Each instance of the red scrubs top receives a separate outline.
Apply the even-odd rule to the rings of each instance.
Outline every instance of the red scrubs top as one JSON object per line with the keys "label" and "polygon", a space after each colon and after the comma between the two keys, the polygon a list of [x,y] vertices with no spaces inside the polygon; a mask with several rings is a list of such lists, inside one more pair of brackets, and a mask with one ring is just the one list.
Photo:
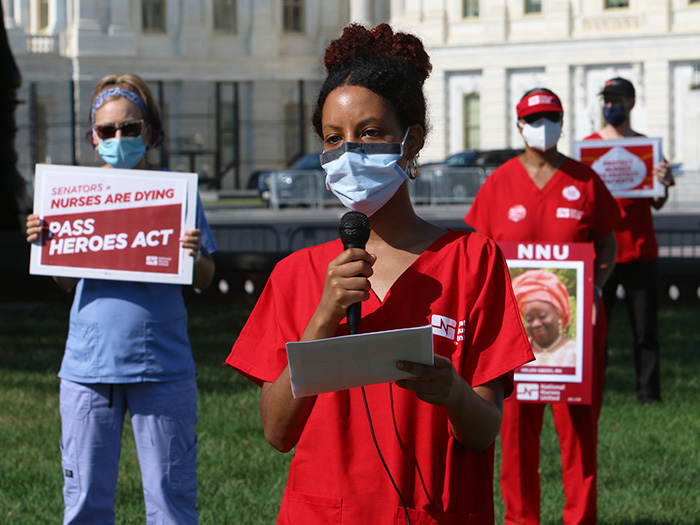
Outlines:
{"label": "red scrubs top", "polygon": [[[617,263],[624,263],[633,261],[654,260],[658,259],[658,249],[651,210],[651,198],[615,198],[621,213],[621,220],[616,227],[615,234],[617,245]],[[603,139],[597,132],[583,139],[586,140]],[[640,133],[635,136],[644,136]]]}
{"label": "red scrubs top", "polygon": [[[361,332],[373,332],[433,324],[434,352],[450,358],[464,379],[474,387],[507,374],[507,395],[512,389],[512,370],[533,359],[512,292],[505,262],[499,249],[481,235],[450,231],[434,242],[395,282],[382,303],[375,294],[362,304]],[[378,445],[409,509],[412,524],[470,524],[493,523],[493,444],[480,454],[466,449],[452,437],[445,409],[418,400],[415,394],[386,383],[365,387]],[[405,515],[398,496],[384,470],[372,440],[360,388],[319,395],[296,447],[277,523],[337,523],[365,525],[371,523],[405,523]],[[225,362],[258,384],[275,381],[287,364],[285,342],[299,340],[321,297],[328,263],[343,251],[340,240],[296,252],[277,264],[255,308]],[[337,335],[347,334],[347,324],[340,324]]]}
{"label": "red scrubs top", "polygon": [[602,181],[592,169],[577,161],[567,158],[544,187],[540,190],[531,179],[519,158],[515,157],[497,168],[484,182],[464,220],[477,231],[497,241],[533,241],[558,243],[573,242],[589,242],[600,239],[611,233],[620,217],[617,205]]}

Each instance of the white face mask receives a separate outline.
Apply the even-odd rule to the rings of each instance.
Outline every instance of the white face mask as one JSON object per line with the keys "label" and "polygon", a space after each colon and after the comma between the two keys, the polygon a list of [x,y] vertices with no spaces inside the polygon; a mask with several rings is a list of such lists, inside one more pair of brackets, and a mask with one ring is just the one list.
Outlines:
{"label": "white face mask", "polygon": [[401,143],[358,143],[344,142],[341,146],[325,152],[320,155],[321,164],[326,173],[326,187],[336,195],[346,208],[363,213],[369,217],[388,202],[408,176],[398,163],[403,156],[404,143],[408,134],[408,129]]}
{"label": "white face mask", "polygon": [[556,146],[562,130],[562,121],[557,122],[553,122],[545,118],[542,118],[531,124],[521,124],[522,128],[522,135],[525,142],[530,148],[544,152]]}

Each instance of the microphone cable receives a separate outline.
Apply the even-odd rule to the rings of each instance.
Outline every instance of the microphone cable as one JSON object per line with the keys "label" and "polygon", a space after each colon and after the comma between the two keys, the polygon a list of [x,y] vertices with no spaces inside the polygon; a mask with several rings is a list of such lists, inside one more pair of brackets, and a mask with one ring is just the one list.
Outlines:
{"label": "microphone cable", "polygon": [[[343,215],[340,221],[338,229],[340,238],[343,243],[344,249],[355,248],[365,249],[371,230],[369,219],[365,214],[357,211],[349,211]],[[404,499],[384,459],[376,438],[366,396],[365,388],[361,387],[362,394],[371,433],[377,452],[384,468],[395,490],[399,497],[405,513],[407,525],[411,525],[406,504]],[[361,317],[361,303],[358,302],[351,305],[347,308],[347,321],[350,335],[357,334]]]}
{"label": "microphone cable", "polygon": [[410,521],[406,504],[401,492],[394,480],[392,475],[384,459],[377,441],[368,405],[365,389],[363,385],[361,389],[371,434],[380,459],[385,470],[395,490],[399,497],[405,513],[407,525],[410,525]]}

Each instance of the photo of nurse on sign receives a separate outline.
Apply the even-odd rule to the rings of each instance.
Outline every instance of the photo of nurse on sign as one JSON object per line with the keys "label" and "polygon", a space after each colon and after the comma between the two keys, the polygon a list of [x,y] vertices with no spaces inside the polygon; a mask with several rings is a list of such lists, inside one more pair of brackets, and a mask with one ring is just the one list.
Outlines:
{"label": "photo of nurse on sign", "polygon": [[591,404],[593,380],[593,329],[594,291],[593,278],[595,254],[591,243],[568,243],[558,244],[504,242],[498,243],[506,258],[516,303],[535,358],[514,371],[516,386],[516,399],[521,402],[546,403]]}
{"label": "photo of nurse on sign", "polygon": [[519,375],[524,374],[536,376],[537,381],[545,380],[543,375],[552,376],[547,380],[566,381],[580,381],[581,370],[582,340],[580,332],[577,328],[579,321],[577,297],[579,280],[577,268],[532,268],[511,266],[510,271],[513,288],[516,300],[536,361],[523,366],[515,372]]}

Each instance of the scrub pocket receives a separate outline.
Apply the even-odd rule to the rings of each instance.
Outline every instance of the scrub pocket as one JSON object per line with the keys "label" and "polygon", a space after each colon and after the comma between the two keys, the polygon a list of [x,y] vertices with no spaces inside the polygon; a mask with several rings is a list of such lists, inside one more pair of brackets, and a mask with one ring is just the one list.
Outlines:
{"label": "scrub pocket", "polygon": [[60,446],[62,462],[62,472],[64,481],[63,492],[65,507],[70,508],[76,504],[80,495],[80,474],[78,458],[78,441],[82,436],[85,428],[84,423],[91,409],[92,403],[91,391],[83,386],[66,380],[61,380],[60,387],[60,401],[59,405],[62,428],[62,436],[60,440]]}
{"label": "scrub pocket", "polygon": [[340,525],[342,522],[342,499],[289,491],[283,501],[280,511],[280,515],[289,516],[287,521],[294,522],[302,522],[311,524]]}
{"label": "scrub pocket", "polygon": [[78,468],[78,464],[76,455],[75,446],[70,447],[66,447],[62,438],[60,444],[62,458],[63,480],[64,478],[63,493],[64,503],[67,508],[71,508],[77,503],[80,493],[80,478]]}
{"label": "scrub pocket", "polygon": [[94,377],[97,375],[97,368],[95,348],[98,348],[99,342],[99,328],[96,322],[80,321],[71,321],[69,325],[69,331],[63,360],[61,369],[66,371],[73,377],[79,377],[83,378]]}
{"label": "scrub pocket", "polygon": [[195,502],[196,500],[197,460],[197,439],[195,439],[191,446],[183,452],[179,447],[175,446],[176,439],[171,439],[171,447],[170,456],[172,460],[170,467],[169,478],[170,489],[173,496],[186,499],[194,497]]}

